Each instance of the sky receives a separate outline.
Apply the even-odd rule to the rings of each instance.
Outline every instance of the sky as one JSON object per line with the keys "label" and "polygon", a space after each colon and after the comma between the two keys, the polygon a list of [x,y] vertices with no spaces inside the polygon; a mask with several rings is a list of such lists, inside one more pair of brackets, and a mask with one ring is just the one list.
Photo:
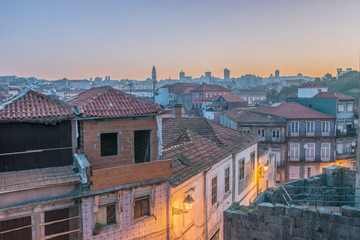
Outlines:
{"label": "sky", "polygon": [[223,68],[229,68],[232,78],[247,74],[254,74],[265,78],[279,68],[281,76],[301,74],[319,78],[329,72],[334,75],[338,67],[359,69],[360,44],[360,0],[301,0],[297,1],[293,0],[216,0],[100,0],[96,1],[88,0],[34,0],[30,1],[0,0],[0,75],[34,76],[41,79],[55,80],[65,77],[71,79],[85,79],[110,75],[112,79],[136,79],[141,80],[151,76],[152,65],[156,66],[158,79],[177,78],[181,69],[188,76],[199,77],[209,70],[215,77],[223,77]]}

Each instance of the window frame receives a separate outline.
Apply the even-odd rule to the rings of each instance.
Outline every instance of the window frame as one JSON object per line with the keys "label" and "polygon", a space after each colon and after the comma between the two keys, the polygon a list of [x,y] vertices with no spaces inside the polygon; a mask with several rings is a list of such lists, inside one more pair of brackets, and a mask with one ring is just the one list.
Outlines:
{"label": "window frame", "polygon": [[291,121],[290,126],[290,135],[293,136],[299,136],[299,121]]}
{"label": "window frame", "polygon": [[321,132],[322,136],[329,136],[330,134],[330,121],[321,121]]}
{"label": "window frame", "polygon": [[[103,157],[118,156],[119,154],[119,133],[117,132],[109,132],[105,133],[100,133],[100,156]],[[104,153],[102,152],[106,150],[103,150],[103,145],[105,149],[105,147],[103,141],[106,141],[105,140],[105,139],[103,140],[103,136],[105,137],[105,135],[111,135],[110,134],[112,135],[116,135],[116,154],[112,154],[112,153],[104,155],[106,153],[102,154]]]}
{"label": "window frame", "polygon": [[260,140],[264,141],[265,139],[265,128],[258,128],[257,131],[257,135],[260,135],[262,137],[258,140]]}
{"label": "window frame", "polygon": [[218,201],[217,192],[217,185],[218,187],[217,180],[217,176],[216,176],[211,179],[211,200],[212,206],[216,205]]}
{"label": "window frame", "polygon": [[[304,178],[308,178],[314,175],[315,175],[315,166],[305,166],[304,176],[305,174]],[[310,170],[310,175],[309,172],[309,168]]]}
{"label": "window frame", "polygon": [[256,159],[255,155],[255,151],[254,151],[250,153],[250,164],[251,166],[250,167],[253,172],[255,169],[255,164],[256,166],[255,159]]}
{"label": "window frame", "polygon": [[316,144],[314,143],[304,143],[308,145],[308,147],[309,148],[305,149],[305,161],[314,161],[316,156]]}
{"label": "window frame", "polygon": [[245,158],[243,158],[239,160],[238,165],[239,172],[238,175],[239,182],[243,181],[245,178]]}
{"label": "window frame", "polygon": [[315,121],[306,121],[306,136],[314,136],[315,130]]}
{"label": "window frame", "polygon": [[329,161],[331,156],[331,143],[329,142],[325,142],[321,143],[320,159],[323,161]]}
{"label": "window frame", "polygon": [[[299,166],[289,166],[289,179],[295,180],[296,179],[300,179],[300,170]],[[296,175],[296,177],[293,176]],[[297,171],[294,171],[295,170]]]}
{"label": "window frame", "polygon": [[224,188],[225,194],[229,193],[230,191],[230,167],[229,167],[225,168],[224,176],[225,174],[224,181]]}
{"label": "window frame", "polygon": [[[134,198],[133,213],[133,219],[136,220],[137,220],[151,216],[151,196],[149,195],[145,195],[140,197]],[[139,201],[141,202],[141,215],[137,217],[135,215],[136,202],[140,202]],[[147,205],[148,203],[148,214],[143,213],[142,202],[144,200],[148,199],[146,200],[148,200]]]}
{"label": "window frame", "polygon": [[289,149],[289,153],[290,161],[298,161],[300,158],[300,143],[290,143]]}

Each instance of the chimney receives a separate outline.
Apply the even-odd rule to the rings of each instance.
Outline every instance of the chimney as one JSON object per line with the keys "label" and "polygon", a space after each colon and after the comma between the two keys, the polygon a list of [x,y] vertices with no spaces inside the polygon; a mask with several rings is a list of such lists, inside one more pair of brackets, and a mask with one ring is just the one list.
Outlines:
{"label": "chimney", "polygon": [[173,111],[173,118],[184,118],[185,116],[185,108],[183,104],[175,104]]}

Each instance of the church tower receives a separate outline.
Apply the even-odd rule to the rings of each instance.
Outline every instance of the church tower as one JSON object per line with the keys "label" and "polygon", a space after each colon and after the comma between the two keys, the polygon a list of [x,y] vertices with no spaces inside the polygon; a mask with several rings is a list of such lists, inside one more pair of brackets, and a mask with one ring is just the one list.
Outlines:
{"label": "church tower", "polygon": [[152,80],[155,81],[157,80],[156,75],[156,70],[155,66],[153,66],[152,71]]}

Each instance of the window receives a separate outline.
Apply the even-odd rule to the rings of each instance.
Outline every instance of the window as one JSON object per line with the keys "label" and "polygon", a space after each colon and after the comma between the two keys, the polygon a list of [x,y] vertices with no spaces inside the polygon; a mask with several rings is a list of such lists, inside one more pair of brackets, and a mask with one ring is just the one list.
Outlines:
{"label": "window", "polygon": [[322,121],[321,124],[321,131],[323,136],[329,136],[330,128],[330,122],[328,121]]}
{"label": "window", "polygon": [[315,167],[313,166],[306,166],[305,169],[305,178],[307,178],[313,176],[315,173]]}
{"label": "window", "polygon": [[309,161],[313,161],[315,158],[315,143],[307,143],[307,145],[306,143],[304,147],[305,149],[305,160]]}
{"label": "window", "polygon": [[196,98],[200,97],[199,96],[198,92],[197,94],[196,92]]}
{"label": "window", "polygon": [[251,169],[254,170],[255,168],[255,152],[252,152],[250,155]]}
{"label": "window", "polygon": [[246,132],[250,133],[251,132],[250,128],[244,128],[243,127],[242,132]]}
{"label": "window", "polygon": [[209,93],[206,93],[206,98],[210,97],[209,96]]}
{"label": "window", "polygon": [[353,110],[353,103],[348,103],[347,106],[347,110],[348,112],[352,112]]}
{"label": "window", "polygon": [[0,221],[0,233],[0,239],[4,240],[7,239],[32,239],[32,231],[31,216],[26,216],[28,217],[24,217],[13,219]]}
{"label": "window", "polygon": [[265,140],[265,129],[263,128],[258,128],[257,130],[257,134],[261,136],[262,138],[259,140]]}
{"label": "window", "polygon": [[212,178],[212,195],[211,193],[212,199],[212,205],[215,205],[217,202],[217,177],[213,177],[215,178]]}
{"label": "window", "polygon": [[326,161],[330,160],[330,143],[321,143],[321,160],[328,160]]}
{"label": "window", "polygon": [[342,154],[343,152],[343,143],[338,143],[337,146],[337,154]]}
{"label": "window", "polygon": [[107,225],[116,224],[116,205],[115,203],[111,203],[111,204],[100,206],[98,211],[96,214],[96,222],[101,224],[103,225]]}
{"label": "window", "polygon": [[306,135],[309,136],[313,136],[314,134],[314,128],[315,122],[313,121],[306,121]]}
{"label": "window", "polygon": [[272,131],[272,141],[280,141],[280,130],[278,129],[276,129]]}
{"label": "window", "polygon": [[289,179],[299,179],[300,177],[299,171],[299,167],[297,166],[290,166],[289,169]]}
{"label": "window", "polygon": [[152,153],[151,134],[151,130],[141,130],[139,131],[134,131],[134,147],[135,159],[135,163],[139,163],[150,162],[152,159]]}
{"label": "window", "polygon": [[[52,210],[44,212],[44,238],[41,239],[78,239],[78,231],[80,231],[80,220],[77,206],[71,206],[73,207],[62,209]],[[52,238],[53,235],[57,235],[62,236],[57,238]]]}
{"label": "window", "polygon": [[118,153],[118,133],[103,133],[99,136],[101,136],[101,155],[102,157],[107,156],[117,155]]}
{"label": "window", "polygon": [[344,104],[338,104],[338,112],[343,112],[345,110],[344,107],[345,109]]}
{"label": "window", "polygon": [[291,136],[298,136],[299,134],[299,122],[297,121],[292,121],[291,124]]}
{"label": "window", "polygon": [[239,161],[239,181],[243,180],[245,175],[245,159],[243,159]]}
{"label": "window", "polygon": [[144,216],[150,216],[150,196],[144,196],[146,197],[136,198],[135,197],[134,214],[134,219],[136,219],[140,218]]}
{"label": "window", "polygon": [[230,178],[230,169],[229,167],[225,169],[225,193],[229,192],[230,190],[230,180],[229,182]]}
{"label": "window", "polygon": [[290,160],[299,160],[299,159],[300,143],[291,143],[290,146]]}

